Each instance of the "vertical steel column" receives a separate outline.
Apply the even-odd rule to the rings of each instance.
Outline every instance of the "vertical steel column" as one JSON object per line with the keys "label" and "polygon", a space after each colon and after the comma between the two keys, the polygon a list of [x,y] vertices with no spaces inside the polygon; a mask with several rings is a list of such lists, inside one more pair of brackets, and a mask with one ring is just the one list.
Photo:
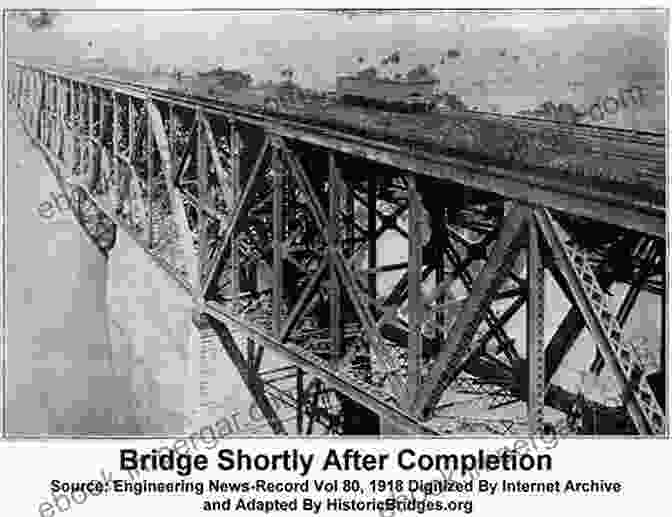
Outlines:
{"label": "vertical steel column", "polygon": [[76,105],[76,99],[75,84],[73,80],[69,79],[68,97],[69,101],[68,109],[68,113],[70,124],[70,126],[73,131],[73,140],[74,138],[75,123]]}
{"label": "vertical steel column", "polygon": [[25,77],[24,106],[24,113],[26,120],[31,122],[28,129],[32,131],[32,119],[28,117],[32,117],[32,75],[30,71],[26,70],[24,72]]}
{"label": "vertical steel column", "polygon": [[99,88],[99,97],[98,95],[99,103],[99,114],[98,137],[99,137],[101,146],[103,145],[103,141],[105,125],[105,110],[106,106],[105,91],[103,88]]}
{"label": "vertical steel column", "polygon": [[30,117],[30,122],[29,127],[32,135],[35,135],[34,119],[35,115],[35,93],[34,95],[35,87],[35,77],[34,72],[28,70],[28,91],[27,96],[28,108],[27,113]]}
{"label": "vertical steel column", "polygon": [[[659,259],[661,261],[662,277],[661,310],[661,331],[662,335],[660,355],[660,370],[663,374],[666,380],[665,387],[665,392],[667,392],[668,387],[666,374],[668,370],[667,359],[667,329],[668,325],[667,316],[668,313],[666,304],[667,296],[668,282],[666,274],[666,255],[667,251],[666,240],[661,240],[656,244],[658,245]],[[669,414],[668,416],[667,428],[669,433]],[[667,412],[667,407],[662,409]]]}
{"label": "vertical steel column", "polygon": [[32,73],[33,81],[33,85],[31,89],[32,103],[32,128],[33,134],[38,140],[40,137],[40,128],[39,105],[39,80],[37,71]]}
{"label": "vertical steel column", "polygon": [[[170,103],[169,106],[169,115],[168,128],[168,143],[170,154],[174,162],[175,153],[176,131],[177,124],[174,107],[174,104]],[[177,164],[173,163],[171,168],[176,171]]]}
{"label": "vertical steel column", "polygon": [[10,103],[14,101],[15,95],[15,77],[14,68],[13,66],[7,77],[8,99]]}
{"label": "vertical steel column", "polygon": [[23,70],[17,68],[17,99],[16,101],[19,112],[22,107],[22,98],[24,90],[24,80],[23,82],[24,75]]}
{"label": "vertical steel column", "polygon": [[33,106],[34,84],[34,73],[29,70],[25,70],[26,78],[26,92],[25,99],[27,104],[28,104],[27,108],[31,111],[31,115],[32,117]]}
{"label": "vertical steel column", "polygon": [[55,136],[56,120],[57,98],[55,88],[55,84],[56,78],[52,76],[49,76],[48,81],[48,97],[47,106],[49,117],[49,129],[48,133],[49,137],[49,148],[53,151],[55,141],[54,134]]}
{"label": "vertical steel column", "polygon": [[35,89],[36,99],[35,108],[36,106],[37,120],[37,139],[44,144],[44,112],[42,104],[44,100],[44,85],[43,72],[36,72],[35,77],[37,81],[37,88]]}
{"label": "vertical steel column", "polygon": [[153,249],[155,216],[154,211],[154,158],[154,143],[152,123],[149,115],[150,105],[152,101],[148,93],[146,101],[147,118],[146,131],[146,148],[147,186],[147,244],[150,249]]}
{"label": "vertical steel column", "polygon": [[64,97],[62,79],[59,77],[55,77],[56,104],[57,102],[56,110],[57,124],[58,130],[58,143],[55,152],[57,157],[61,159],[63,158],[63,147],[65,131],[64,117]]}
{"label": "vertical steel column", "polygon": [[[25,70],[23,71],[25,81],[23,97],[23,104],[24,117],[28,123],[28,117],[30,116],[31,104],[31,75],[29,71]],[[29,129],[32,130],[32,128],[29,124]]]}
{"label": "vertical steel column", "polygon": [[[446,278],[445,271],[445,260],[443,248],[438,244],[434,246],[435,262],[435,285],[437,289],[440,289],[436,302],[439,306],[443,306],[447,300],[446,293],[446,289],[443,284]],[[436,314],[435,320],[439,339],[443,339],[445,334],[446,316],[446,310],[439,310]]]}
{"label": "vertical steel column", "polygon": [[[133,229],[135,219],[134,215],[133,192],[132,171],[129,166],[124,169],[124,176],[121,181],[122,189],[122,193],[128,196],[127,200],[129,209],[128,213],[129,217],[129,223]],[[133,103],[133,97],[127,97],[128,105],[128,144],[127,157],[132,167],[135,148],[135,111]]]}
{"label": "vertical steel column", "polygon": [[43,124],[43,136],[42,140],[45,146],[48,148],[50,147],[51,111],[49,75],[43,71],[42,76],[43,85],[42,92],[43,90],[41,108]]}
{"label": "vertical steel column", "polygon": [[331,354],[334,361],[342,356],[343,352],[341,301],[341,295],[336,262],[336,253],[338,249],[340,228],[338,215],[340,203],[340,194],[341,186],[340,175],[337,170],[333,150],[328,153],[329,179],[329,223],[328,227],[329,269],[330,278],[329,283],[330,326]]}
{"label": "vertical steel column", "polygon": [[58,95],[57,86],[57,77],[52,75],[49,79],[49,103],[50,125],[50,147],[53,151],[55,140],[55,135],[57,124]]}
{"label": "vertical steel column", "polygon": [[200,296],[204,296],[203,287],[203,281],[207,251],[207,223],[206,208],[208,193],[208,180],[207,141],[203,125],[203,111],[199,108],[196,113],[197,125],[197,158],[198,198],[198,239],[199,243],[198,264],[198,285],[194,287],[201,293]]}
{"label": "vertical steel column", "polygon": [[52,148],[57,156],[60,157],[60,146],[62,130],[61,115],[61,105],[60,107],[61,100],[60,77],[54,75],[52,85],[53,104],[52,111],[53,118],[52,131]]}
{"label": "vertical steel column", "polygon": [[48,73],[43,73],[43,100],[42,104],[43,122],[43,142],[45,146],[49,148],[51,145],[51,110],[52,106],[51,99],[50,78]]}
{"label": "vertical steel column", "polygon": [[39,89],[40,91],[39,78],[39,72],[33,72],[33,82],[34,86],[32,90],[33,104],[32,102],[33,112],[33,133],[37,140],[41,141],[41,116],[39,108],[40,96]]}
{"label": "vertical steel column", "polygon": [[344,181],[342,194],[343,200],[343,205],[345,233],[345,239],[342,245],[343,251],[347,259],[354,253],[355,245],[354,241],[355,227],[354,202],[354,196],[351,190],[347,188]]}
{"label": "vertical steel column", "polygon": [[17,91],[16,89],[17,83],[17,76],[16,67],[10,64],[11,70],[8,76],[9,80],[10,92],[10,101],[15,103],[16,99],[16,95]]}
{"label": "vertical steel column", "polygon": [[36,75],[38,79],[37,104],[37,118],[38,122],[37,129],[38,130],[37,137],[40,142],[45,143],[45,137],[46,133],[45,129],[46,125],[45,101],[47,92],[46,89],[46,74],[43,72],[38,72]]}
{"label": "vertical steel column", "polygon": [[[88,111],[88,161],[88,171],[89,177],[94,177],[95,171],[94,172],[95,165],[93,156],[94,154],[94,103],[92,86],[89,84],[87,89]],[[93,188],[93,185],[89,186]]]}
{"label": "vertical steel column", "polygon": [[297,434],[302,434],[303,428],[303,416],[304,394],[304,371],[300,368],[297,367],[296,372],[297,405],[296,408],[296,420]]}
{"label": "vertical steel column", "polygon": [[[231,186],[234,206],[230,207],[231,213],[240,202],[240,136],[234,119],[229,119],[230,137],[231,173]],[[231,288],[235,306],[237,306],[238,299],[240,291],[240,260],[238,230],[233,228],[231,240]]]}
{"label": "vertical steel column", "polygon": [[85,144],[84,129],[86,126],[86,115],[87,111],[85,90],[85,86],[83,83],[79,83],[78,89],[79,111],[79,115],[78,119],[80,123],[78,134],[78,138],[80,153],[80,159],[79,174],[86,174],[85,165],[85,149],[88,149],[88,145]]}
{"label": "vertical steel column", "polygon": [[63,78],[60,76],[55,76],[55,84],[56,100],[58,104],[58,109],[57,114],[59,117],[59,126],[62,130],[63,126],[63,121],[65,114],[65,100],[63,84]]}
{"label": "vertical steel column", "polygon": [[69,116],[68,107],[69,93],[69,89],[67,83],[65,79],[61,78],[60,81],[60,87],[62,107],[62,113],[61,111],[62,118],[63,128],[65,131],[65,121]]}
{"label": "vertical steel column", "polygon": [[58,78],[54,76],[50,78],[49,83],[47,105],[48,115],[49,119],[48,144],[49,149],[58,156],[58,149],[56,149],[57,140],[56,136],[58,124],[58,91],[56,88]]}
{"label": "vertical steel column", "polygon": [[63,78],[59,77],[57,80],[58,110],[59,140],[59,156],[63,158],[65,149],[65,142],[67,109],[66,90]]}
{"label": "vertical steel column", "polygon": [[409,327],[408,340],[408,380],[409,404],[414,400],[422,379],[422,354],[423,340],[421,330],[423,312],[421,287],[422,279],[421,272],[422,266],[421,209],[415,174],[408,174],[408,208],[409,212],[408,225],[408,300],[409,318],[408,323]]}
{"label": "vertical steel column", "polygon": [[58,79],[57,76],[50,76],[49,81],[49,96],[50,132],[50,148],[53,152],[56,141],[56,137],[58,118],[58,96],[57,83]]}
{"label": "vertical steel column", "polygon": [[73,133],[74,157],[74,161],[77,165],[78,174],[81,170],[82,155],[81,142],[82,112],[82,108],[81,91],[79,83],[74,80],[72,85],[73,89],[73,100],[74,116]]}
{"label": "vertical steel column", "polygon": [[273,330],[276,337],[280,336],[282,325],[281,309],[282,305],[283,281],[283,239],[284,235],[283,206],[284,197],[283,193],[284,187],[284,173],[279,155],[279,151],[277,146],[273,145],[271,166],[273,175],[273,206],[272,210],[273,242],[273,267],[274,271],[273,294]]}
{"label": "vertical steel column", "polygon": [[13,101],[18,107],[20,99],[21,88],[20,87],[20,82],[21,76],[20,71],[17,66],[13,66],[12,76],[13,92]]}
{"label": "vertical steel column", "polygon": [[13,103],[17,102],[18,85],[17,80],[18,82],[18,72],[16,67],[12,65],[12,69],[10,77],[11,77],[11,99]]}
{"label": "vertical steel column", "polygon": [[85,127],[86,123],[87,106],[86,105],[86,92],[85,94],[86,85],[83,83],[78,83],[78,94],[80,119],[80,125],[82,129],[81,134],[83,134],[83,128]]}
{"label": "vertical steel column", "polygon": [[113,207],[116,213],[121,208],[121,189],[118,157],[119,155],[119,127],[120,123],[119,116],[119,103],[117,95],[115,91],[111,91],[111,97],[113,117],[112,138],[112,179],[113,189],[117,196],[113,196],[113,203],[117,204]]}
{"label": "vertical steel column", "polygon": [[545,277],[540,247],[539,231],[535,220],[530,217],[528,227],[529,240],[527,254],[528,295],[527,312],[527,345],[528,367],[528,418],[529,434],[536,435],[541,434],[543,425],[545,390],[545,366],[544,333],[545,285]]}
{"label": "vertical steel column", "polygon": [[103,88],[99,88],[99,123],[98,127],[99,151],[100,160],[98,162],[98,167],[101,178],[101,187],[106,194],[109,194],[109,186],[107,183],[108,178],[103,176],[102,166],[103,160],[103,154],[107,152],[105,145],[106,115],[106,93]]}
{"label": "vertical steel column", "polygon": [[133,103],[133,97],[127,97],[128,105],[127,112],[128,110],[128,150],[127,154],[130,162],[131,161],[132,163],[135,144],[135,111]]}
{"label": "vertical steel column", "polygon": [[25,88],[25,92],[24,99],[27,105],[28,104],[27,108],[30,109],[32,106],[32,98],[34,87],[34,77],[32,71],[28,70],[29,69],[24,69]]}
{"label": "vertical steel column", "polygon": [[368,176],[367,184],[367,195],[368,221],[367,225],[368,243],[368,267],[370,270],[368,277],[368,294],[371,299],[375,300],[377,296],[377,276],[375,270],[377,266],[377,234],[376,230],[377,222],[377,214],[376,210],[377,204],[377,191],[376,176],[372,174]]}

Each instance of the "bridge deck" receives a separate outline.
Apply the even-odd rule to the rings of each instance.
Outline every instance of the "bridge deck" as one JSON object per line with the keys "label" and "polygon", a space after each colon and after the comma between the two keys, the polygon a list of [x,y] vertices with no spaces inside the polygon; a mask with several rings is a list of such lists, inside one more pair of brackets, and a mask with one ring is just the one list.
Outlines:
{"label": "bridge deck", "polygon": [[[312,101],[284,105],[280,113],[270,112],[263,107],[263,97],[237,92],[223,98],[214,98],[193,85],[187,95],[185,84],[164,76],[153,76],[135,71],[95,67],[28,65],[79,81],[96,83],[131,94],[144,95],[150,94],[167,102],[195,104],[214,112],[225,111],[248,122],[263,125],[282,134],[400,168],[456,181],[460,183],[569,212],[573,212],[656,234],[664,234],[665,186],[665,136],[660,133],[630,131],[586,125],[572,125],[540,119],[469,111],[448,113],[402,114]],[[636,223],[640,216],[646,220],[643,226]]]}

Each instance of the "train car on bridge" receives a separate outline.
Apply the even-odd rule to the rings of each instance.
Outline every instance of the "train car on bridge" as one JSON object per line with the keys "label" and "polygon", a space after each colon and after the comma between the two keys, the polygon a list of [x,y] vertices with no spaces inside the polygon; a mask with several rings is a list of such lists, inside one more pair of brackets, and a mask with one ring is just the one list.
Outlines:
{"label": "train car on bridge", "polygon": [[337,82],[337,95],[343,103],[406,112],[426,112],[431,111],[435,108],[439,82],[438,78],[428,74],[421,77],[409,77],[392,79],[376,76],[375,70],[368,72],[366,70],[356,75],[350,75],[338,77]]}
{"label": "train car on bridge", "polygon": [[218,89],[222,88],[234,91],[250,87],[252,83],[253,79],[251,75],[239,70],[230,70],[224,69],[221,65],[215,68],[206,72],[200,72],[197,74],[198,80],[208,85],[209,93],[213,93]]}

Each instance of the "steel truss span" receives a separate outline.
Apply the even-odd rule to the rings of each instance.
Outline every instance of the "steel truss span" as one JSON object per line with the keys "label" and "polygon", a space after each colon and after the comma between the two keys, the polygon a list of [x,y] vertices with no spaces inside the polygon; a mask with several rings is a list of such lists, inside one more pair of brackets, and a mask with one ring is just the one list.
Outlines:
{"label": "steel truss span", "polygon": [[[13,62],[9,67],[7,95],[29,134],[47,156],[82,228],[104,254],[114,246],[118,230],[128,233],[194,299],[194,317],[205,339],[218,339],[273,431],[279,434],[538,434],[564,431],[576,434],[665,434],[665,332],[653,347],[634,338],[628,324],[641,293],[659,305],[661,328],[665,327],[664,137],[471,113],[472,149],[465,153],[463,136],[441,140],[442,149],[394,137],[384,138],[371,127],[352,130],[326,122],[178,94],[145,81]],[[566,144],[582,150],[565,159],[590,161],[592,168],[561,168],[561,155],[541,166],[531,167],[530,134],[550,129]],[[603,398],[562,380],[570,350],[590,345],[584,378],[608,379],[615,396]],[[507,160],[495,159],[479,147],[501,123],[523,151]],[[277,416],[275,400],[296,410],[291,425]],[[284,361],[284,366],[265,367],[266,351]]]}

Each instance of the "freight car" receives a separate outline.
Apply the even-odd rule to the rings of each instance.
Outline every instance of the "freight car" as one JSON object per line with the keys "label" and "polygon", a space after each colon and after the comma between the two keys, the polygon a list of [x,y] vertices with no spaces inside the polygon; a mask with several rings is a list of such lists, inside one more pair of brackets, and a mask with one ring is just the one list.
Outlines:
{"label": "freight car", "polygon": [[253,79],[250,74],[237,70],[228,70],[220,66],[206,72],[199,72],[197,76],[201,83],[207,85],[210,93],[214,93],[216,89],[240,90],[251,86]]}
{"label": "freight car", "polygon": [[405,78],[391,79],[359,74],[337,77],[337,95],[344,104],[348,104],[376,108],[376,109],[406,112],[425,112],[432,111],[436,105],[435,101],[438,90],[439,80],[430,76],[424,78],[414,79]]}

